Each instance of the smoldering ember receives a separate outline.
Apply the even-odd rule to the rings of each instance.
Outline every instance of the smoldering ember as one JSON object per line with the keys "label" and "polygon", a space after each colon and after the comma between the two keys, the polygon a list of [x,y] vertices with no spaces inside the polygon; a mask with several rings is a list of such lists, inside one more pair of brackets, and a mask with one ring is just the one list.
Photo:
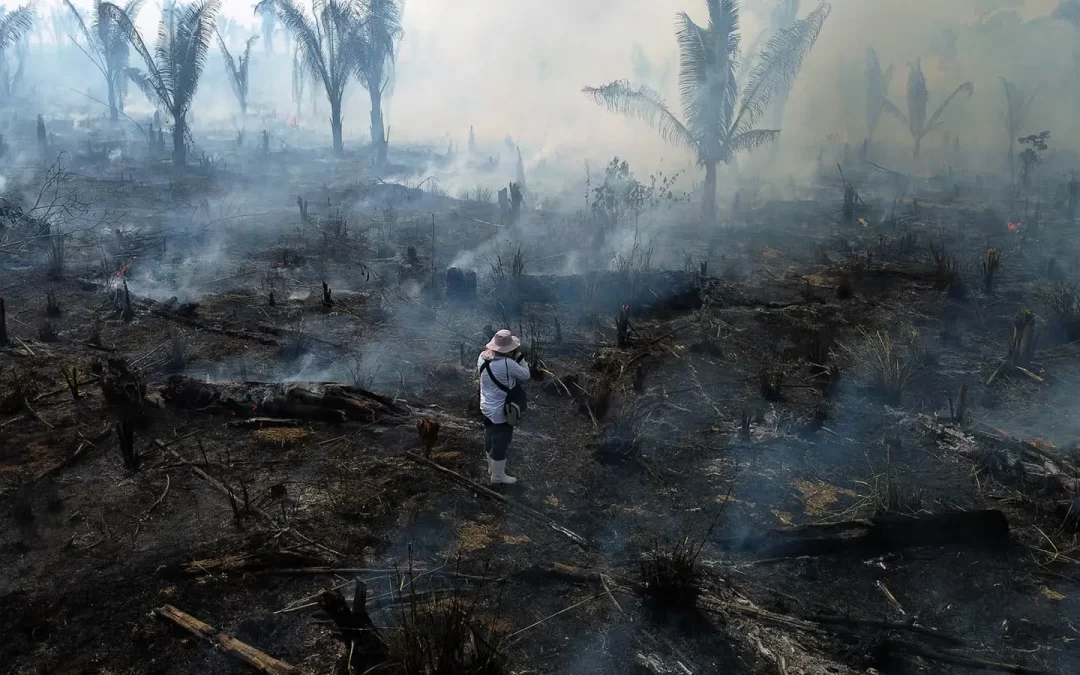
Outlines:
{"label": "smoldering ember", "polygon": [[486,0],[171,1],[43,0],[0,10],[0,666],[2,674],[356,673],[409,675],[609,673],[647,675],[1003,672],[1080,673],[1080,221],[1080,32],[1078,0],[910,0],[900,3],[804,0],[689,0],[521,3]]}

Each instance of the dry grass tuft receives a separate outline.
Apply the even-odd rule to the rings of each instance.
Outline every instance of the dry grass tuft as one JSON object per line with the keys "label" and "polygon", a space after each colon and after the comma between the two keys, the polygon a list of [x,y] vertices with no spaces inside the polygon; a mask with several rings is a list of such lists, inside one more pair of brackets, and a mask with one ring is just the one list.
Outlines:
{"label": "dry grass tuft", "polygon": [[305,441],[311,435],[307,429],[283,427],[254,430],[251,435],[260,446],[285,449],[297,447]]}
{"label": "dry grass tuft", "polygon": [[479,594],[463,587],[425,591],[416,583],[416,578],[411,573],[396,584],[397,611],[384,641],[387,647],[387,662],[378,670],[396,675],[501,675],[507,671],[502,650],[505,639],[498,617],[481,617]]}
{"label": "dry grass tuft", "polygon": [[839,345],[852,361],[853,369],[864,377],[871,391],[881,397],[888,404],[897,406],[900,402],[904,390],[918,364],[918,358],[913,356],[911,346],[906,350],[895,343],[888,333],[876,330],[873,334],[861,329],[863,343],[854,347]]}

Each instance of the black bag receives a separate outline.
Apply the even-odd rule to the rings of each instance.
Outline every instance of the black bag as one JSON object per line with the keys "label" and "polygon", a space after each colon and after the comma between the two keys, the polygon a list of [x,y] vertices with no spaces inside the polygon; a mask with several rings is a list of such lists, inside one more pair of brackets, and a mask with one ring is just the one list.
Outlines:
{"label": "black bag", "polygon": [[481,377],[485,369],[494,384],[507,395],[503,410],[509,425],[517,427],[527,409],[527,395],[519,382],[510,389],[496,378],[491,371],[491,361],[487,360],[481,368]]}

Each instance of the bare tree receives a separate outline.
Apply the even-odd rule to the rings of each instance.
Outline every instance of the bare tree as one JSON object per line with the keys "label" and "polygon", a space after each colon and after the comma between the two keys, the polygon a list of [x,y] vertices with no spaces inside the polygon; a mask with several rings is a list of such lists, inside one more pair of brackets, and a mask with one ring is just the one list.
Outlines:
{"label": "bare tree", "polygon": [[158,29],[158,39],[153,56],[147,48],[131,17],[122,8],[107,2],[102,2],[103,9],[118,26],[136,52],[144,59],[146,72],[133,68],[126,69],[128,76],[150,100],[162,106],[173,117],[173,162],[175,166],[186,166],[186,152],[187,114],[191,107],[205,63],[212,34],[215,29],[214,18],[220,6],[220,0],[203,0],[197,4],[167,5],[163,10]]}
{"label": "bare tree", "polygon": [[930,133],[943,125],[942,115],[954,98],[961,93],[965,93],[970,97],[974,91],[973,83],[969,81],[963,83],[938,107],[928,120],[927,115],[927,108],[929,97],[925,77],[921,68],[921,60],[917,60],[911,67],[907,88],[907,103],[908,111],[906,115],[887,99],[883,99],[884,110],[894,116],[907,127],[914,140],[913,156],[917,159],[920,155],[922,141]]}
{"label": "bare tree", "polygon": [[1032,92],[1031,96],[1025,96],[1024,92],[1014,83],[1000,76],[1005,95],[1006,106],[1003,112],[1003,117],[1009,140],[1008,161],[1010,176],[1010,184],[1015,184],[1015,144],[1022,134],[1025,128],[1028,113],[1037,92]]}
{"label": "bare tree", "polygon": [[[69,0],[63,0],[86,43],[84,48],[72,35],[71,40],[88,58],[106,79],[108,91],[108,101],[111,120],[116,121],[123,109],[123,101],[126,90],[127,69],[129,64],[129,44],[124,32],[104,8],[105,3],[100,0],[95,0],[91,24],[87,25],[82,15]],[[130,0],[123,8],[125,14],[134,22],[142,6],[144,0]]]}
{"label": "bare tree", "polygon": [[696,153],[699,164],[705,167],[704,217],[711,223],[716,219],[717,165],[730,162],[737,151],[754,149],[776,138],[781,130],[754,128],[768,109],[774,95],[794,78],[817,38],[832,7],[823,1],[814,12],[773,36],[757,59],[740,94],[736,73],[739,39],[739,3],[735,0],[705,0],[709,20],[707,26],[696,25],[685,12],[677,16],[677,36],[680,60],[679,86],[685,124],[674,115],[657,93],[647,86],[633,87],[626,81],[616,81],[600,87],[585,87],[583,91],[609,110],[642,119],[656,128],[665,140]]}

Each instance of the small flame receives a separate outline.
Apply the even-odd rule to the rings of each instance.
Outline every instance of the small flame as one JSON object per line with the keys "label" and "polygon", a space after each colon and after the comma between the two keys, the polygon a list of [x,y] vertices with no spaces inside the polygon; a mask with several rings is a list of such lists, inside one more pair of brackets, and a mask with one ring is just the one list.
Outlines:
{"label": "small flame", "polygon": [[1008,224],[1008,230],[1012,232],[1018,231],[1020,227],[1023,223],[1020,221],[1014,222],[1010,221]]}
{"label": "small flame", "polygon": [[868,227],[868,223],[866,219],[864,217],[860,217],[859,216],[858,221],[863,227]]}
{"label": "small flame", "polygon": [[133,256],[129,261],[122,266],[114,275],[118,278],[125,276],[128,271],[135,261]]}

